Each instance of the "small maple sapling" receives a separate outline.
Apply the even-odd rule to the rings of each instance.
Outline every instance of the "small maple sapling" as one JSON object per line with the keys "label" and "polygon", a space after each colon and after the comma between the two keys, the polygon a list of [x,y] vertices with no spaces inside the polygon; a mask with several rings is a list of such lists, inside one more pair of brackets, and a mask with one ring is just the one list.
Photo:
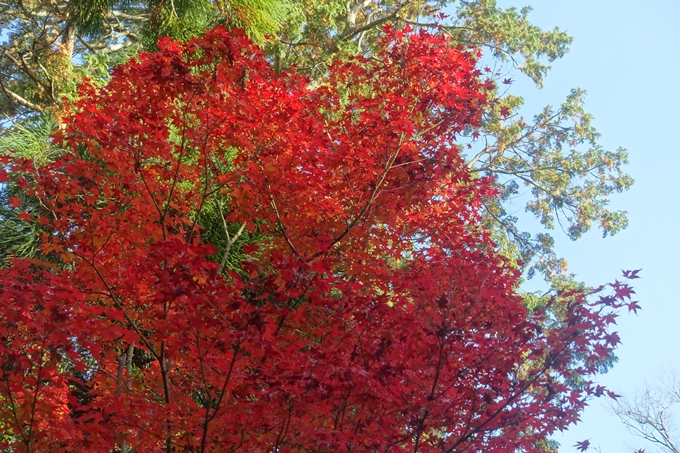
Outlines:
{"label": "small maple sapling", "polygon": [[[40,201],[43,213],[27,213],[45,226],[40,249],[45,260],[15,260],[0,275],[0,390],[2,421],[11,439],[4,447],[19,451],[252,452],[538,451],[545,437],[575,421],[589,396],[602,391],[588,380],[619,340],[607,331],[631,290],[618,282],[613,295],[592,302],[584,293],[561,294],[561,319],[550,320],[544,311],[527,312],[516,292],[518,272],[503,265],[480,221],[481,198],[495,196],[489,181],[471,176],[454,141],[457,133],[477,125],[486,103],[486,85],[475,68],[476,56],[468,50],[448,46],[445,37],[388,29],[379,58],[339,63],[330,68],[328,83],[314,91],[295,73],[277,74],[243,34],[219,28],[184,44],[163,40],[160,49],[116,69],[110,83],[103,90],[85,86],[63,130],[54,137],[68,152],[54,163],[37,169],[24,161],[25,190]],[[218,200],[227,244],[220,249],[202,240],[201,213]],[[237,268],[225,266],[225,258],[243,232],[257,232],[259,240],[239,250],[246,256]]]}

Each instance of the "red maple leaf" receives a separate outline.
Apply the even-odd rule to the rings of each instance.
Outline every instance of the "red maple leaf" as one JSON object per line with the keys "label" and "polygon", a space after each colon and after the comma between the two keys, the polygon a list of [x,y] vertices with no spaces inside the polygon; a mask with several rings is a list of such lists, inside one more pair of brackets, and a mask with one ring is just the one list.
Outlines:
{"label": "red maple leaf", "polygon": [[631,302],[627,304],[627,305],[629,312],[632,311],[636,314],[637,314],[637,311],[641,309],[641,308],[638,302],[636,301],[631,301]]}
{"label": "red maple leaf", "polygon": [[578,442],[573,446],[579,451],[583,452],[587,450],[589,450],[588,449],[590,445],[590,441],[589,440],[585,440],[583,441]]}
{"label": "red maple leaf", "polygon": [[622,396],[616,393],[611,391],[607,391],[607,395],[612,399],[616,400]]}
{"label": "red maple leaf", "polygon": [[625,278],[629,279],[633,279],[640,278],[637,274],[642,270],[640,269],[636,270],[626,270],[622,271]]}
{"label": "red maple leaf", "polygon": [[625,284],[615,284],[614,287],[615,293],[617,298],[621,300],[625,299],[626,298],[630,299],[632,294],[635,294],[635,292],[632,288]]}
{"label": "red maple leaf", "polygon": [[28,212],[24,211],[21,211],[16,217],[19,219],[27,221],[32,221],[33,219],[33,218]]}
{"label": "red maple leaf", "polygon": [[22,203],[21,199],[17,196],[11,196],[8,200],[7,204],[12,208],[17,208],[21,206],[23,204]]}

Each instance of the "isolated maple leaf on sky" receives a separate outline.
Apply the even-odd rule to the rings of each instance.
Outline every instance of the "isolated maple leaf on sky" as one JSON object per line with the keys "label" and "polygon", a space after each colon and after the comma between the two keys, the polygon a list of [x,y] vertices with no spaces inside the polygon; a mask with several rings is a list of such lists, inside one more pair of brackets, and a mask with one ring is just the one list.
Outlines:
{"label": "isolated maple leaf on sky", "polygon": [[586,440],[578,442],[573,446],[576,447],[578,451],[584,452],[584,451],[588,450],[588,449],[590,445],[590,441],[589,440]]}
{"label": "isolated maple leaf on sky", "polygon": [[640,278],[638,275],[638,273],[642,270],[640,269],[636,270],[624,270],[622,271],[625,278],[630,279],[635,279]]}

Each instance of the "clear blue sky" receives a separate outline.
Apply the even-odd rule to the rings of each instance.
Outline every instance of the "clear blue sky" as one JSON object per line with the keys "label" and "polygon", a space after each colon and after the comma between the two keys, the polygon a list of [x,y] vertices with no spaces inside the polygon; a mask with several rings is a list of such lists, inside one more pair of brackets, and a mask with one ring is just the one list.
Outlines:
{"label": "clear blue sky", "polygon": [[[642,279],[634,281],[638,298],[643,308],[638,317],[624,314],[619,320],[618,330],[623,342],[617,353],[620,362],[599,381],[618,393],[631,394],[646,382],[654,383],[658,372],[665,367],[680,368],[680,249],[679,241],[680,207],[678,184],[680,180],[680,147],[676,134],[680,134],[680,121],[677,114],[680,104],[680,0],[499,0],[499,6],[533,6],[530,21],[545,28],[560,27],[575,38],[567,57],[555,62],[542,91],[532,88],[529,82],[518,80],[513,88],[527,100],[527,108],[522,111],[528,117],[547,104],[558,105],[574,86],[588,90],[587,110],[595,116],[595,126],[602,135],[601,143],[605,148],[614,149],[621,146],[630,150],[628,172],[637,180],[631,191],[614,197],[612,206],[629,211],[630,227],[612,238],[603,239],[596,231],[574,243],[557,233],[557,252],[569,260],[571,271],[592,286],[619,278],[621,269],[642,269]],[[647,453],[655,451],[654,447],[628,433],[615,416],[606,410],[602,401],[595,400],[582,416],[582,423],[556,439],[562,444],[560,453],[574,452],[575,441],[590,439],[592,451],[599,447],[601,453],[629,452],[633,446],[647,447]],[[676,416],[680,427],[680,412]]]}

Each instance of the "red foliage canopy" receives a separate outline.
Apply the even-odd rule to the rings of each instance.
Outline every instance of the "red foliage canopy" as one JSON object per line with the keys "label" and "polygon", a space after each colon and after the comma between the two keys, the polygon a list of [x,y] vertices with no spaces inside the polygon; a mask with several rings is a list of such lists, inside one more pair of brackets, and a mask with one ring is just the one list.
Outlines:
{"label": "red foliage canopy", "polygon": [[[218,29],[185,44],[163,41],[158,51],[118,68],[105,89],[84,88],[65,129],[54,138],[69,151],[51,165],[36,169],[28,163],[14,165],[26,174],[25,189],[43,205],[42,213],[26,213],[46,226],[41,248],[46,260],[16,260],[0,273],[0,412],[14,451],[256,452],[537,451],[544,437],[576,420],[587,396],[604,392],[587,380],[619,340],[606,329],[631,292],[619,282],[614,295],[589,303],[581,293],[560,295],[560,319],[542,312],[529,313],[516,293],[517,272],[505,266],[478,220],[482,197],[495,196],[486,181],[471,177],[454,141],[456,133],[479,124],[488,89],[475,69],[475,54],[449,46],[443,37],[407,31],[388,31],[379,58],[339,63],[330,68],[327,84],[312,90],[294,73],[275,74],[261,53],[241,34]],[[215,198],[229,201],[224,224],[258,232],[259,240],[243,249],[249,255],[238,269],[224,271],[216,261],[229,252],[204,243],[197,219]]]}

